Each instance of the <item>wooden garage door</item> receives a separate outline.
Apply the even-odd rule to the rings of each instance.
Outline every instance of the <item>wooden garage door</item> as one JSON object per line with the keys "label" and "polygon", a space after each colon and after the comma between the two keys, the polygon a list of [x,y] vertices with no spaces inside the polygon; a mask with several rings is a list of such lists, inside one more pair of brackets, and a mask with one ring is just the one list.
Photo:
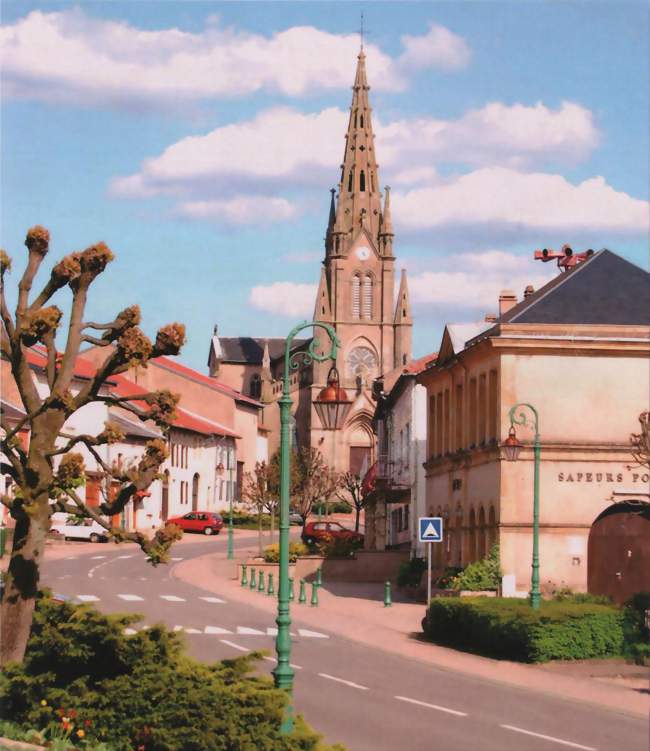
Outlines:
{"label": "wooden garage door", "polygon": [[630,504],[616,504],[599,516],[592,526],[588,543],[588,589],[590,593],[607,595],[617,603],[622,603],[638,592],[650,592],[650,506],[645,506]]}

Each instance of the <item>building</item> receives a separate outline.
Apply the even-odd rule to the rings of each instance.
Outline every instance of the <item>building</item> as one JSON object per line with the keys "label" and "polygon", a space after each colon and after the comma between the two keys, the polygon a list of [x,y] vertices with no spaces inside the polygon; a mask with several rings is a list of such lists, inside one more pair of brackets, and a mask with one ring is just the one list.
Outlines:
{"label": "building", "polygon": [[420,556],[424,553],[417,541],[417,518],[426,514],[426,486],[425,471],[427,427],[426,414],[426,388],[417,382],[417,375],[435,362],[437,354],[433,353],[397,368],[375,381],[374,395],[377,400],[373,423],[377,439],[376,460],[365,477],[362,489],[365,506],[365,524],[366,546],[371,549],[383,549],[387,547],[407,547]]}
{"label": "building", "polygon": [[[236,498],[237,441],[242,437],[229,427],[177,407],[177,415],[168,434],[169,456],[161,468],[162,477],[151,485],[147,495],[126,506],[122,513],[113,517],[113,524],[129,530],[149,531],[162,525],[167,518],[198,509],[217,511],[226,508],[231,498]],[[148,440],[164,437],[152,421],[141,422],[131,411],[97,400],[77,410],[65,423],[64,431],[68,438],[61,438],[59,444],[63,446],[70,436],[87,434],[96,435],[102,431],[106,422],[117,423],[125,438],[117,443],[97,447],[96,452],[105,465],[126,468],[140,460]],[[82,442],[73,449],[83,455],[86,469],[86,483],[76,491],[88,505],[96,507],[109,498],[115,487],[109,483],[99,462]],[[1,363],[3,394],[1,405],[3,420],[11,427],[24,417],[19,395],[11,374],[9,363],[3,359]],[[110,377],[101,389],[100,396],[136,396],[151,391],[120,375]],[[50,394],[45,372],[46,358],[41,347],[27,349],[28,360],[40,397]],[[74,396],[95,373],[95,363],[80,356],[76,361],[71,390]],[[12,497],[11,477],[5,476],[3,492]],[[29,443],[29,430],[22,429],[20,438],[26,448]],[[140,405],[136,401],[131,404],[137,411]],[[11,524],[6,514],[1,521]]]}
{"label": "building", "polygon": [[[638,415],[648,409],[650,374],[650,274],[608,250],[602,250],[533,293],[530,289],[519,303],[511,292],[502,293],[497,321],[445,327],[436,363],[417,377],[427,390],[428,415],[426,475],[427,513],[445,517],[445,544],[434,545],[434,565],[438,571],[482,558],[493,543],[499,542],[505,593],[524,595],[530,588],[532,545],[533,489],[532,427],[516,426],[516,437],[526,445],[518,462],[506,462],[501,446],[510,429],[509,410],[518,403],[529,403],[538,411],[541,440],[540,489],[540,551],[542,591],[568,589],[609,594],[620,602],[635,591],[650,591],[650,516],[648,503],[648,469],[634,464],[629,437],[638,427]],[[530,409],[517,409],[531,419]]]}
{"label": "building", "polygon": [[[379,375],[404,365],[411,359],[412,318],[410,312],[406,274],[402,274],[397,301],[394,305],[394,237],[390,204],[390,189],[386,188],[382,201],[364,53],[362,48],[358,59],[338,190],[332,190],[325,240],[325,251],[315,303],[314,320],[329,324],[335,329],[342,345],[336,363],[341,383],[354,402],[341,430],[327,432],[322,429],[312,402],[326,385],[331,362],[302,362],[291,378],[296,441],[301,445],[319,448],[336,470],[359,472],[364,463],[371,463],[374,442],[372,419],[375,407],[371,394],[373,380]],[[248,337],[221,337],[216,328],[210,344],[208,363],[210,373],[229,385],[269,405],[265,410],[264,423],[271,429],[269,450],[275,451],[279,443],[279,411],[275,403],[280,395],[285,340]],[[309,348],[310,340],[301,339],[294,342],[294,352]],[[324,333],[318,332],[322,343]]]}

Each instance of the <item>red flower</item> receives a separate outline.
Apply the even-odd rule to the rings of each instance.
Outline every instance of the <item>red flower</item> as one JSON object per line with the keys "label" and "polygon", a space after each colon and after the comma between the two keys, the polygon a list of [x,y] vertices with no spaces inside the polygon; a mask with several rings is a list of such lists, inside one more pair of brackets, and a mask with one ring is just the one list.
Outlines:
{"label": "red flower", "polygon": [[73,709],[74,710],[70,710],[69,715],[72,719],[76,718],[77,714],[77,711]]}
{"label": "red flower", "polygon": [[89,727],[92,725],[92,721],[88,719],[87,718],[84,722],[85,727]]}

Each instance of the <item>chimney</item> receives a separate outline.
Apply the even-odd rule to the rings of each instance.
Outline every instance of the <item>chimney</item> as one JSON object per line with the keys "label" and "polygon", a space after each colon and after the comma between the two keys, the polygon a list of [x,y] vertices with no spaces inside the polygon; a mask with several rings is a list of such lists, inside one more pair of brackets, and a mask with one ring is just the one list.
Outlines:
{"label": "chimney", "polygon": [[511,309],[517,304],[517,300],[516,296],[512,290],[502,290],[499,296],[499,316],[501,317]]}
{"label": "chimney", "polygon": [[489,313],[485,315],[484,320],[485,322],[492,323],[496,322],[497,318],[496,314]]}
{"label": "chimney", "polygon": [[527,285],[524,291],[524,300],[534,293],[534,288],[531,284]]}

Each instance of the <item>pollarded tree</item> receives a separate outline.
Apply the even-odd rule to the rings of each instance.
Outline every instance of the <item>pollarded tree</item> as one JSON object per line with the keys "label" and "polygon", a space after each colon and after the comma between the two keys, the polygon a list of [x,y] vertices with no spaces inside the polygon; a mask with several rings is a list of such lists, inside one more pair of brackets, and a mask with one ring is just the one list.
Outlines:
{"label": "pollarded tree", "polygon": [[[66,256],[56,264],[39,294],[29,300],[34,279],[49,249],[49,232],[39,225],[29,229],[25,243],[28,249],[28,262],[18,286],[18,298],[14,317],[9,311],[5,295],[5,277],[12,263],[5,251],[0,251],[1,357],[9,362],[26,416],[12,426],[2,419],[2,474],[11,475],[17,489],[13,498],[1,498],[16,523],[1,612],[0,664],[22,660],[30,632],[39,579],[39,572],[52,513],[60,511],[91,518],[107,529],[115,540],[131,540],[139,545],[153,565],[166,560],[171,542],[180,535],[176,527],[165,527],[150,538],[141,533],[113,528],[107,518],[122,511],[128,503],[142,496],[156,478],[167,454],[165,441],[150,440],[137,466],[126,469],[105,464],[97,448],[124,439],[118,425],[108,422],[98,435],[71,435],[63,430],[67,419],[90,402],[101,402],[133,412],[140,420],[152,420],[165,432],[173,419],[178,397],[165,390],[132,397],[112,396],[104,386],[108,379],[135,364],[145,366],[150,357],[177,355],[185,339],[185,326],[176,323],[160,328],[153,344],[139,328],[140,312],[136,304],[120,312],[112,322],[103,324],[83,321],[90,286],[114,256],[103,242]],[[87,505],[76,490],[86,480],[83,456],[72,449],[84,444],[115,490],[96,509]],[[107,347],[107,356],[94,375],[81,386],[73,382],[80,346],[85,343]],[[57,353],[55,337],[63,315],[60,309],[49,303],[55,293],[67,286],[72,294],[69,325],[64,350]],[[40,343],[46,362],[47,394],[41,397],[28,362],[28,349]],[[26,449],[18,439],[18,432],[29,428],[30,444]],[[103,332],[93,337],[88,330]]]}
{"label": "pollarded tree", "polygon": [[340,488],[336,495],[341,499],[348,502],[351,500],[355,510],[355,531],[358,532],[360,524],[360,514],[365,504],[365,500],[361,493],[362,485],[362,480],[359,475],[351,472],[345,472],[340,477]]}
{"label": "pollarded tree", "polygon": [[326,466],[322,455],[318,449],[307,447],[302,447],[297,455],[292,455],[291,460],[296,463],[297,473],[297,478],[295,486],[292,490],[292,502],[297,513],[301,515],[304,525],[315,504],[329,501],[340,487],[341,479],[337,474]]}
{"label": "pollarded tree", "polygon": [[266,509],[271,515],[271,543],[273,542],[274,522],[274,517],[278,504],[278,494],[277,483],[272,480],[273,469],[271,464],[263,461],[256,462],[254,471],[245,474],[242,495],[249,505],[256,509],[258,516],[258,552],[261,558],[263,553],[262,548],[262,515]]}

